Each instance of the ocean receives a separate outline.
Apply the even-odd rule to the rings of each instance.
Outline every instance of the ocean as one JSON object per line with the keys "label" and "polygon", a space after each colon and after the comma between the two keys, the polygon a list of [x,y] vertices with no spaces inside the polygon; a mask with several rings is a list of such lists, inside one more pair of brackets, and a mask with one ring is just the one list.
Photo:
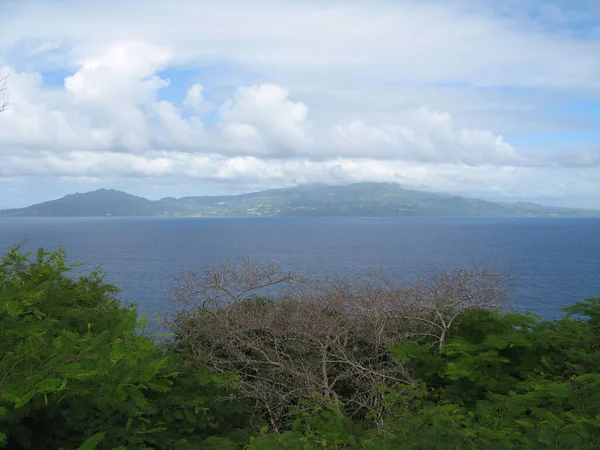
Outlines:
{"label": "ocean", "polygon": [[0,218],[0,253],[25,240],[27,249],[64,247],[71,262],[85,262],[89,269],[101,264],[108,281],[122,289],[121,298],[138,304],[140,310],[153,315],[168,309],[168,294],[175,277],[208,264],[248,257],[258,262],[278,263],[286,270],[349,274],[371,269],[381,269],[388,277],[401,281],[410,281],[429,268],[448,268],[482,263],[511,276],[513,306],[522,311],[531,311],[550,319],[560,317],[560,308],[587,297],[600,296],[600,219],[470,219],[364,218],[98,218]]}

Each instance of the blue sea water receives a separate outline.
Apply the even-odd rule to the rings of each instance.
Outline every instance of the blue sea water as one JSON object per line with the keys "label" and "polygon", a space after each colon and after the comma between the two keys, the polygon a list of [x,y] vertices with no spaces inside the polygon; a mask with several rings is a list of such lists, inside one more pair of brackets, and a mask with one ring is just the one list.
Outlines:
{"label": "blue sea water", "polygon": [[530,310],[550,319],[560,317],[560,308],[586,297],[600,296],[600,219],[436,219],[368,218],[109,218],[0,218],[0,253],[27,239],[26,247],[54,249],[63,245],[72,261],[86,262],[91,267],[102,264],[108,280],[122,289],[121,297],[139,304],[140,310],[152,314],[162,312],[168,307],[167,296],[175,277],[191,269],[241,256],[248,256],[260,262],[275,262],[290,270],[351,273],[357,271],[382,268],[387,275],[398,280],[410,280],[431,267],[446,268],[475,263],[485,263],[512,276],[512,295],[515,306],[522,311]]}

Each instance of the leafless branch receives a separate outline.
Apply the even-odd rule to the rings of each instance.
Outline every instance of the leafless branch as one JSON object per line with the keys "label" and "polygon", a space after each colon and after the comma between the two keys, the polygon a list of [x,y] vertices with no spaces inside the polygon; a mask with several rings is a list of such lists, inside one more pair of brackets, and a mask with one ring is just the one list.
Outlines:
{"label": "leafless branch", "polygon": [[233,371],[241,377],[241,395],[254,398],[268,417],[274,432],[281,427],[300,398],[313,398],[317,394],[328,401],[341,402],[350,416],[364,416],[368,411],[381,423],[390,405],[386,404],[382,387],[402,388],[418,382],[406,367],[393,356],[391,347],[408,340],[425,340],[442,348],[460,316],[473,309],[498,308],[508,301],[504,278],[483,267],[432,272],[410,285],[398,286],[378,273],[361,276],[302,277],[273,265],[260,265],[244,260],[235,266],[222,265],[187,274],[178,280],[170,298],[177,309],[171,317],[171,327],[177,337],[177,344],[189,349],[197,361],[217,371]]}
{"label": "leafless branch", "polygon": [[0,77],[0,113],[4,111],[8,108],[8,104],[7,85],[8,75],[7,75]]}

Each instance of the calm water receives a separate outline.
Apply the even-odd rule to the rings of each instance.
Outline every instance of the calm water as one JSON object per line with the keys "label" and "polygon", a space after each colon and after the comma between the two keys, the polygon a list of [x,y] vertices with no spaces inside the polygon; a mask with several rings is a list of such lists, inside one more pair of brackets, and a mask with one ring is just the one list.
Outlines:
{"label": "calm water", "polygon": [[531,310],[549,318],[558,317],[560,308],[585,297],[600,296],[600,220],[592,219],[382,219],[378,218],[342,219],[257,219],[137,218],[82,218],[78,219],[40,218],[1,218],[0,223],[0,252],[26,239],[30,248],[44,247],[50,249],[63,245],[72,261],[85,261],[92,266],[102,263],[110,282],[122,288],[122,298],[137,302],[143,311],[155,313],[165,309],[167,294],[174,277],[186,270],[238,256],[249,256],[259,261],[276,262],[291,270],[305,269],[342,272],[382,267],[388,276],[409,279],[430,266],[449,267],[476,262],[489,263],[496,269],[513,275],[513,299],[520,310]]}

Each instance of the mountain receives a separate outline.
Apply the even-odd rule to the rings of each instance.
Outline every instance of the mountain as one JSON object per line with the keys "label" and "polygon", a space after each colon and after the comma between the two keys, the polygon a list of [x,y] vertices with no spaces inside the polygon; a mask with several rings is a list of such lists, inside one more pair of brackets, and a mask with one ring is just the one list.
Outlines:
{"label": "mountain", "polygon": [[0,215],[7,216],[99,216],[112,215],[116,216],[135,215],[156,215],[156,209],[155,202],[119,191],[113,190],[101,189],[92,192],[71,194],[59,199],[45,202],[25,208],[0,211]]}
{"label": "mountain", "polygon": [[131,195],[121,191],[102,189],[86,193],[71,194],[62,198],[19,209],[1,210],[0,216],[38,216],[42,217],[55,216],[65,217],[86,216],[219,216],[223,217],[246,216],[282,216],[411,217],[600,217],[600,211],[592,210],[549,207],[532,203],[496,203],[477,199],[436,194],[406,189],[394,183],[372,183],[364,182],[344,186],[308,185],[229,196],[207,196],[175,198],[169,197],[154,201]]}

